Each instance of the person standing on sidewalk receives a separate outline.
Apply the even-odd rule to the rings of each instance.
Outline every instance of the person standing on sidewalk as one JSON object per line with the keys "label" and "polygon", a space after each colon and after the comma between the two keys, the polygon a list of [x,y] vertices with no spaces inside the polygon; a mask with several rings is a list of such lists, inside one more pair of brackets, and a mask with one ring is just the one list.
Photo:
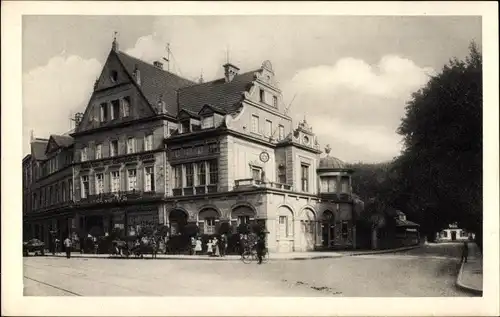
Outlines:
{"label": "person standing on sidewalk", "polygon": [[262,264],[265,248],[265,238],[263,235],[259,235],[257,239],[256,247],[256,251],[258,260],[258,264]]}
{"label": "person standing on sidewalk", "polygon": [[463,263],[467,263],[468,253],[469,249],[468,251],[468,243],[466,242],[463,243],[462,256],[461,260]]}
{"label": "person standing on sidewalk", "polygon": [[71,251],[72,243],[70,238],[68,237],[64,240],[64,244],[66,253],[66,257],[69,259],[71,255]]}

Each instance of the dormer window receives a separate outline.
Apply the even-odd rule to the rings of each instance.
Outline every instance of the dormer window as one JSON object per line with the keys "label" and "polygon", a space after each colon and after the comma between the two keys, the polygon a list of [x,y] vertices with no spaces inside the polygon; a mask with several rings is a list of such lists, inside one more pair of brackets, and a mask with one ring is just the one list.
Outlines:
{"label": "dormer window", "polygon": [[116,83],[118,78],[118,72],[113,70],[112,72],[111,70],[110,77],[111,81],[114,83]]}
{"label": "dormer window", "polygon": [[190,132],[190,120],[185,120],[181,122],[181,133],[186,133]]}
{"label": "dormer window", "polygon": [[204,117],[202,120],[202,129],[206,129],[213,128],[214,126],[214,116],[210,116],[208,117]]}

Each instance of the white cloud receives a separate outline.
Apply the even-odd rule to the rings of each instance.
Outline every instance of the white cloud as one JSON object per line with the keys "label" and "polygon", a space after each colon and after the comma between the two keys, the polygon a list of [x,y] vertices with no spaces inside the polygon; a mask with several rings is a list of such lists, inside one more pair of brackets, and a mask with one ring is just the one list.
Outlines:
{"label": "white cloud", "polygon": [[75,55],[66,57],[61,55],[51,58],[45,66],[39,67],[23,74],[23,150],[26,155],[30,150],[29,146],[30,130],[33,129],[36,137],[47,137],[51,134],[64,133],[70,129],[70,114],[84,111],[91,94],[94,82],[101,70],[101,64],[95,59],[87,60]]}

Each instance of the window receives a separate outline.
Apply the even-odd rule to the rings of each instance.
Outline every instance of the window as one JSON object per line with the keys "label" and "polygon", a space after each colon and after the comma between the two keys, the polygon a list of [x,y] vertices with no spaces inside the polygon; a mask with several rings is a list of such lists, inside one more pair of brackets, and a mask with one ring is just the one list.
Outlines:
{"label": "window", "polygon": [[55,186],[55,197],[54,202],[57,203],[60,201],[59,192],[59,186],[57,183]]}
{"label": "window", "polygon": [[35,192],[33,195],[32,205],[32,209],[36,209],[37,207],[37,195]]}
{"label": "window", "polygon": [[202,119],[202,129],[214,128],[214,116],[209,116],[211,117],[206,117]]}
{"label": "window", "polygon": [[286,184],[286,175],[285,171],[279,171],[278,178],[278,182],[281,184]]}
{"label": "window", "polygon": [[205,162],[200,162],[202,163],[198,163],[197,168],[197,177],[198,185],[206,185],[206,173]]}
{"label": "window", "polygon": [[130,98],[128,97],[126,97],[121,100],[122,104],[122,111],[123,117],[129,117],[130,115]]}
{"label": "window", "polygon": [[204,223],[204,234],[214,234],[215,232],[215,218],[205,218]]}
{"label": "window", "polygon": [[185,120],[181,122],[181,133],[186,133],[190,132],[190,120]]}
{"label": "window", "polygon": [[443,237],[446,238],[447,238],[447,231],[443,231]]}
{"label": "window", "polygon": [[273,96],[273,106],[276,108],[278,108],[278,98],[277,96]]}
{"label": "window", "polygon": [[342,193],[349,193],[349,186],[348,179],[344,178],[342,178],[342,184],[341,189]]}
{"label": "window", "polygon": [[118,154],[118,141],[116,140],[112,140],[110,143],[110,156],[117,156]]}
{"label": "window", "polygon": [[102,157],[102,144],[97,144],[96,146],[95,159],[101,159]]}
{"label": "window", "polygon": [[259,133],[259,117],[256,115],[252,115],[252,123],[251,121],[252,127],[251,125],[252,130],[250,130],[254,133]]}
{"label": "window", "polygon": [[321,182],[321,191],[327,193],[335,193],[337,190],[337,181],[336,177],[322,177]]}
{"label": "window", "polygon": [[259,92],[259,96],[260,102],[266,103],[264,102],[266,102],[265,97],[265,91],[262,89],[261,88]]}
{"label": "window", "polygon": [[266,120],[266,128],[265,132],[268,137],[272,136],[272,121],[268,120]]}
{"label": "window", "polygon": [[182,186],[182,166],[180,165],[178,165],[173,167],[174,177],[174,188],[181,188]]}
{"label": "window", "polygon": [[238,226],[242,224],[249,224],[250,222],[250,217],[248,216],[238,216],[237,219],[237,224]]}
{"label": "window", "polygon": [[209,184],[217,184],[218,182],[218,164],[217,160],[212,160],[214,161],[209,161]]}
{"label": "window", "polygon": [[116,192],[120,191],[120,172],[118,171],[112,171],[111,174],[111,192]]}
{"label": "window", "polygon": [[153,148],[153,135],[151,134],[149,134],[145,136],[145,143],[144,150],[147,151],[151,151]]}
{"label": "window", "polygon": [[62,201],[66,201],[68,200],[66,194],[67,194],[66,191],[66,187],[65,182],[62,182],[61,185],[61,191]]}
{"label": "window", "polygon": [[284,126],[280,125],[279,126],[279,140],[283,140],[285,137]]}
{"label": "window", "polygon": [[208,152],[211,153],[218,153],[219,151],[219,145],[216,143],[210,143],[212,144],[208,144]]}
{"label": "window", "polygon": [[108,107],[107,103],[101,103],[100,108],[100,120],[101,122],[105,122],[108,121]]}
{"label": "window", "polygon": [[303,192],[308,192],[309,190],[308,186],[309,182],[309,166],[307,165],[301,164],[301,187]]}
{"label": "window", "polygon": [[348,237],[349,232],[348,229],[348,223],[347,221],[343,221],[341,224],[341,231],[342,237],[343,239],[347,239]]}
{"label": "window", "polygon": [[155,184],[154,173],[154,169],[151,165],[151,167],[146,167],[145,170],[145,177],[144,184],[145,188],[144,189],[146,192],[155,191]]}
{"label": "window", "polygon": [[111,103],[111,120],[115,120],[119,118],[120,110],[120,101],[118,100],[113,100]]}
{"label": "window", "polygon": [[96,190],[96,194],[103,194],[104,192],[104,176],[102,173],[98,173],[97,175],[96,173],[96,184],[95,182]]}
{"label": "window", "polygon": [[71,200],[72,202],[73,198],[73,182],[70,178],[70,180],[68,180],[69,196],[69,200]]}
{"label": "window", "polygon": [[128,189],[129,191],[133,191],[137,190],[137,176],[136,169],[129,169],[128,172],[127,176],[128,184]]}
{"label": "window", "polygon": [[193,164],[189,163],[191,164],[185,164],[186,180],[186,187],[192,187],[194,184],[194,177],[193,168]]}
{"label": "window", "polygon": [[288,217],[286,216],[279,216],[279,234],[281,237],[285,237],[288,236]]}
{"label": "window", "polygon": [[251,167],[252,177],[253,181],[254,180],[260,181],[261,179],[261,175],[262,169],[258,167]]}
{"label": "window", "polygon": [[87,176],[83,176],[81,177],[82,191],[82,198],[87,198],[89,195],[89,177]]}
{"label": "window", "polygon": [[83,161],[87,161],[88,159],[88,147],[83,147],[81,150],[81,159],[82,163]]}
{"label": "window", "polygon": [[135,139],[131,137],[127,139],[127,154],[130,154],[135,152]]}
{"label": "window", "polygon": [[113,83],[115,83],[117,80],[118,76],[118,72],[113,70],[110,73],[110,78]]}

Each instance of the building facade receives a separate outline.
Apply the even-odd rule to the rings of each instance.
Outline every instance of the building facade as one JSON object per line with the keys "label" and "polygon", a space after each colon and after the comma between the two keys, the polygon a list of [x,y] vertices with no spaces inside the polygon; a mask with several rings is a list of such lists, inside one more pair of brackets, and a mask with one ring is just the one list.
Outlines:
{"label": "building facade", "polygon": [[465,241],[472,240],[476,237],[474,233],[470,233],[463,229],[459,228],[457,224],[453,223],[448,226],[448,228],[441,230],[436,236],[436,240],[440,242],[451,242],[458,241],[462,242]]}
{"label": "building facade", "polygon": [[[325,149],[326,157],[322,157],[318,140],[306,120],[294,125],[283,102],[271,63],[267,61],[253,71],[242,73],[232,64],[223,65],[225,77],[209,82],[194,82],[165,71],[161,63],[149,64],[121,52],[115,40],[85,111],[75,117],[76,129],[68,136],[52,136],[47,140],[32,142],[32,154],[23,161],[23,170],[30,170],[33,179],[24,188],[27,199],[24,212],[25,231],[32,236],[46,240],[50,231],[57,231],[61,237],[70,234],[105,233],[116,227],[123,228],[128,235],[135,235],[144,224],[167,224],[174,235],[188,223],[197,223],[202,234],[216,234],[221,224],[227,221],[235,231],[240,223],[261,222],[268,231],[267,245],[271,252],[288,252],[330,248],[356,248],[356,231],[351,184],[352,171],[336,158],[329,156],[330,148]],[[44,141],[46,151],[40,152],[41,145]]]}

